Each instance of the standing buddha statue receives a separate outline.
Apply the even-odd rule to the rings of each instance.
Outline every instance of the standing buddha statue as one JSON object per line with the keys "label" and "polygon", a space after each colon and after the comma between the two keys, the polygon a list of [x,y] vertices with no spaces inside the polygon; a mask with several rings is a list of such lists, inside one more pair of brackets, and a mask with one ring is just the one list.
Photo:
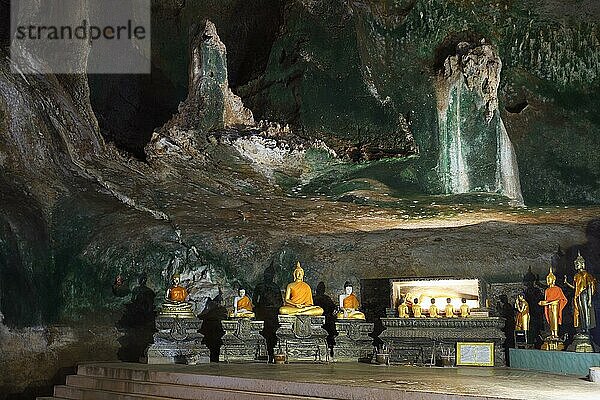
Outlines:
{"label": "standing buddha statue", "polygon": [[586,334],[592,329],[596,327],[595,311],[592,302],[592,297],[595,293],[597,288],[597,281],[595,277],[585,270],[585,260],[578,251],[578,256],[575,261],[575,267],[577,271],[574,277],[574,285],[570,284],[565,276],[564,282],[575,291],[574,296],[573,310],[574,326],[580,331]]}
{"label": "standing buddha statue", "polygon": [[294,282],[287,284],[284,301],[284,305],[279,308],[279,314],[284,315],[304,315],[319,316],[323,314],[324,310],[320,306],[315,306],[313,302],[312,291],[309,285],[303,281],[304,275],[304,271],[301,266],[299,261],[293,273]]}
{"label": "standing buddha statue", "polygon": [[515,319],[515,331],[529,331],[530,322],[530,318],[529,305],[522,294],[519,294],[515,301],[515,308],[517,312]]}
{"label": "standing buddha statue", "polygon": [[556,278],[552,271],[552,267],[546,279],[548,287],[545,291],[545,299],[539,302],[539,305],[544,307],[544,311],[547,322],[550,326],[551,338],[556,340],[558,337],[559,325],[562,325],[562,313],[564,308],[567,303],[567,300],[561,288],[557,286],[555,286]]}

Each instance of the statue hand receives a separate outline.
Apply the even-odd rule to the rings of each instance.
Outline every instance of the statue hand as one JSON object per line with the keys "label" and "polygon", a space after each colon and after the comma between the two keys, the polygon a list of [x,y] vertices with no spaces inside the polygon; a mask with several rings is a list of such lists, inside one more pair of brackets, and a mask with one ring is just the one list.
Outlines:
{"label": "statue hand", "polygon": [[564,283],[567,284],[568,282],[567,281],[567,277],[568,276],[564,275]]}

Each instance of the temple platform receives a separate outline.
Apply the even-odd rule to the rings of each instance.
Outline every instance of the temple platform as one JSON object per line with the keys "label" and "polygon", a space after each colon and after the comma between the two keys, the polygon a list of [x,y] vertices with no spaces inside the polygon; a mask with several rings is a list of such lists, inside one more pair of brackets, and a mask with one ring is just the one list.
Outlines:
{"label": "temple platform", "polygon": [[600,384],[569,376],[503,368],[486,367],[437,368],[402,366],[380,366],[360,363],[300,364],[279,365],[257,364],[232,364],[216,363],[190,366],[180,365],[154,365],[123,363],[88,363],[79,365],[76,375],[68,376],[65,385],[55,386],[53,399],[78,399],[121,400],[146,399],[160,400],[175,399],[234,399],[241,400],[264,399],[342,399],[365,400],[369,399],[394,400],[486,400],[511,399],[544,400],[597,400],[600,393]]}
{"label": "temple platform", "polygon": [[467,318],[380,318],[385,329],[379,336],[389,349],[391,362],[396,363],[419,364],[426,364],[445,355],[454,360],[456,356],[456,343],[461,342],[478,342],[494,344],[494,365],[498,367],[505,365],[505,358],[503,346],[505,338],[503,331],[505,320],[499,317],[492,317],[478,318],[471,317]]}

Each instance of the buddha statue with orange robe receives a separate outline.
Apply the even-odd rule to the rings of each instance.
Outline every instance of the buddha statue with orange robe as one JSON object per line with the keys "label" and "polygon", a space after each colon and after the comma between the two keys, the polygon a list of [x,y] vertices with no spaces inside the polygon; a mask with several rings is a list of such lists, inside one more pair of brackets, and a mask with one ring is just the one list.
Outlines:
{"label": "buddha statue with orange robe", "polygon": [[193,311],[192,304],[186,301],[188,297],[188,290],[180,285],[180,274],[174,274],[172,278],[172,286],[167,291],[165,300],[162,305],[159,317],[186,318],[194,318],[196,317]]}
{"label": "buddha statue with orange robe", "polygon": [[296,267],[293,272],[294,282],[287,285],[283,306],[279,308],[279,314],[284,315],[300,315],[321,316],[324,311],[321,307],[314,305],[313,300],[312,291],[309,285],[303,281],[304,277],[304,271],[298,262]]}
{"label": "buddha statue with orange robe", "polygon": [[360,304],[357,297],[353,292],[353,287],[349,282],[345,282],[344,288],[346,293],[339,295],[340,309],[341,310],[337,315],[337,319],[352,319],[365,320],[365,314],[359,311]]}
{"label": "buddha statue with orange robe", "polygon": [[555,285],[556,279],[551,267],[546,280],[548,287],[545,291],[545,299],[539,302],[539,305],[544,307],[544,311],[546,319],[550,326],[551,336],[553,338],[558,338],[558,333],[559,327],[562,323],[562,312],[567,303],[567,300],[561,288]]}
{"label": "buddha statue with orange robe", "polygon": [[245,289],[239,289],[238,294],[234,299],[234,311],[230,313],[230,317],[235,318],[254,318],[253,305],[251,300],[246,294]]}

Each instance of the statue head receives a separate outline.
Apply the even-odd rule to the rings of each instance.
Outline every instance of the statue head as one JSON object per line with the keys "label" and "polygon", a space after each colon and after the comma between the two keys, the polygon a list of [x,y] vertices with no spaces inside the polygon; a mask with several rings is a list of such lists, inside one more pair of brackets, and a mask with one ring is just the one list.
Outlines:
{"label": "statue head", "polygon": [[449,305],[451,302],[451,298],[447,298],[446,301]]}
{"label": "statue head", "polygon": [[353,288],[350,282],[346,281],[344,285],[345,294],[348,295],[352,294],[353,290]]}
{"label": "statue head", "polygon": [[435,298],[431,298],[430,302],[431,300],[431,304],[435,304]]}
{"label": "statue head", "polygon": [[464,304],[466,304],[467,300],[466,298],[461,298],[461,302]]}
{"label": "statue head", "polygon": [[584,270],[585,270],[585,260],[581,255],[579,251],[578,250],[578,255],[574,262],[575,266],[575,269],[579,271]]}
{"label": "statue head", "polygon": [[241,288],[238,291],[238,292],[239,297],[243,297],[247,294],[246,293],[245,289]]}
{"label": "statue head", "polygon": [[180,274],[176,273],[177,274],[173,274],[172,278],[172,282],[174,286],[175,286],[179,285],[180,281]]}
{"label": "statue head", "polygon": [[419,303],[419,299],[418,298],[414,298],[413,302],[414,304],[418,304]]}
{"label": "statue head", "polygon": [[319,295],[324,295],[326,290],[325,284],[322,280],[321,282],[319,282],[316,288],[316,294]]}
{"label": "statue head", "polygon": [[518,294],[517,299],[519,302],[523,302],[525,299],[524,300],[524,295],[522,294]]}
{"label": "statue head", "polygon": [[293,277],[295,281],[302,281],[304,277],[304,271],[301,266],[299,261],[298,260],[296,267],[293,272]]}
{"label": "statue head", "polygon": [[550,286],[550,287],[555,285],[556,279],[555,275],[553,274],[552,267],[550,267],[549,273],[546,278],[547,285]]}

